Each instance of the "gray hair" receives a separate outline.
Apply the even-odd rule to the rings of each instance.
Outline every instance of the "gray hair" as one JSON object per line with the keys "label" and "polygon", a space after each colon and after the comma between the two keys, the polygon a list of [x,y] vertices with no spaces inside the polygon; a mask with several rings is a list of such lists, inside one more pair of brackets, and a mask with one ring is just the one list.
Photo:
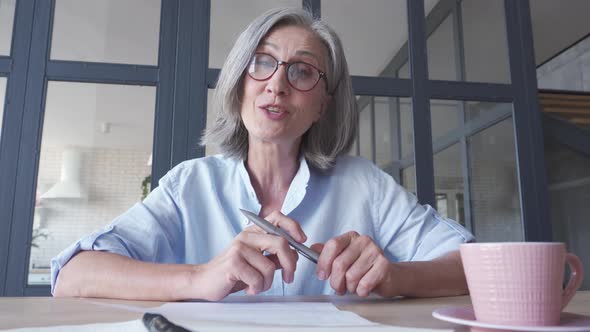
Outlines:
{"label": "gray hair", "polygon": [[261,40],[268,34],[271,29],[278,26],[293,25],[304,27],[314,33],[327,48],[328,57],[326,65],[326,73],[328,92],[332,95],[332,99],[318,121],[302,136],[301,151],[308,162],[313,166],[322,170],[328,170],[333,166],[337,157],[349,151],[356,137],[358,128],[358,113],[347,64],[340,39],[326,23],[313,17],[309,12],[300,8],[284,8],[270,10],[258,17],[241,33],[229,54],[219,76],[212,102],[212,106],[216,116],[214,124],[205,130],[201,140],[201,145],[211,145],[227,156],[243,159],[247,158],[248,146],[248,134],[240,115],[241,105],[240,98],[242,85],[246,69]]}

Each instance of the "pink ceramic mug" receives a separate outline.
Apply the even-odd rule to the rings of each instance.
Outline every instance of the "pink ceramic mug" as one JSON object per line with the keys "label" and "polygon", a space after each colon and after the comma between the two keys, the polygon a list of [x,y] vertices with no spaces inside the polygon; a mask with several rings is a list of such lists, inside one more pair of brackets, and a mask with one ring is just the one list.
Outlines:
{"label": "pink ceramic mug", "polygon": [[[477,320],[482,322],[505,325],[532,326],[548,326],[559,325],[561,311],[568,304],[583,281],[583,269],[580,258],[566,251],[564,243],[534,242],[507,242],[505,243],[477,243],[461,244],[460,251],[463,265],[475,314]],[[563,283],[566,261],[569,265],[571,271],[567,287],[563,289]]]}

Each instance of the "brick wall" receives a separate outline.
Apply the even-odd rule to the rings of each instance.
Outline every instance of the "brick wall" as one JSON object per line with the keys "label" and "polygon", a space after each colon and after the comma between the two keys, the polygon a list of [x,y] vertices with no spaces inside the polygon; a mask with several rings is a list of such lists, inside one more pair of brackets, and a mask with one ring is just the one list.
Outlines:
{"label": "brick wall", "polygon": [[[74,199],[42,199],[41,204],[42,208],[36,209],[35,220],[35,227],[42,225],[48,235],[47,239],[40,238],[35,242],[40,248],[32,248],[30,264],[38,267],[48,266],[51,258],[83,235],[87,234],[105,225],[141,199],[141,182],[150,172],[150,167],[146,165],[150,152],[122,149],[91,148],[93,149],[82,149],[83,157],[81,180],[88,192],[88,200]],[[43,193],[59,180],[60,176],[62,148],[44,148],[41,153],[38,182],[38,191]]]}

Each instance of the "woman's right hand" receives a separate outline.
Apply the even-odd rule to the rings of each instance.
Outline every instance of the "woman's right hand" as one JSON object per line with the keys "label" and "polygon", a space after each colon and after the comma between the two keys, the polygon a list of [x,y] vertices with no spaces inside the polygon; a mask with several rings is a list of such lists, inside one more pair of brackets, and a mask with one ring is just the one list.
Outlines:
{"label": "woman's right hand", "polygon": [[[248,295],[254,295],[267,290],[271,287],[276,269],[282,269],[283,280],[288,283],[293,282],[298,255],[296,251],[292,249],[284,238],[266,233],[257,226],[250,226],[235,237],[230,246],[208,263],[196,266],[192,284],[199,289],[198,298],[214,301],[221,300],[231,293],[239,291],[244,289]],[[298,241],[302,242],[306,241],[306,236],[297,222],[283,215],[279,212],[274,212],[265,218],[273,224],[282,228]],[[265,251],[270,255],[264,255]]]}

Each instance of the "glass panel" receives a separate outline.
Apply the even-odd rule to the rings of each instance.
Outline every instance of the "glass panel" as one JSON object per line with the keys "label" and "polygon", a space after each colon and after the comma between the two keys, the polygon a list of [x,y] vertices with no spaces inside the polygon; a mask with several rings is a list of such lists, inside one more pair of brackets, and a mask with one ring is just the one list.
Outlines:
{"label": "glass panel", "polygon": [[510,76],[504,3],[504,0],[471,0],[461,2],[465,60],[465,81],[472,81],[496,83],[510,83]]}
{"label": "glass panel", "polygon": [[401,183],[405,189],[406,189],[411,192],[415,195],[417,194],[416,183],[416,179],[415,166],[411,166],[406,168],[402,170],[402,176]]}
{"label": "glass panel", "polygon": [[378,0],[355,1],[351,0],[321,0],[321,7],[322,18],[335,29],[342,40],[351,75],[396,77],[396,71],[408,60],[407,48],[402,48],[407,45],[408,37],[407,12],[406,1],[400,0],[384,1]]}
{"label": "glass panel", "polygon": [[357,137],[356,137],[350,150],[347,155],[356,156],[360,155],[360,148],[358,144],[360,134],[357,131]]}
{"label": "glass panel", "polygon": [[399,98],[399,127],[400,153],[401,157],[400,166],[402,169],[400,184],[404,186],[407,190],[417,194],[416,186],[415,171],[414,144],[413,112],[410,98]]}
{"label": "glass panel", "polygon": [[[471,209],[472,221],[477,239],[481,242],[492,241],[524,241],[524,236],[520,208],[520,197],[518,181],[513,120],[511,116],[498,122],[502,117],[496,119],[490,118],[488,113],[493,114],[494,109],[487,109],[494,104],[482,103],[467,103],[467,114],[479,113],[480,116],[469,116],[474,127],[483,127],[484,129],[469,137],[467,141],[468,146],[470,171]],[[507,104],[497,104],[496,108],[502,111],[511,106]]]}
{"label": "glass panel", "polygon": [[[429,73],[430,79],[459,80],[496,83],[510,83],[504,4],[502,0],[471,0],[459,2],[439,2],[431,12],[427,12],[426,23],[427,28],[433,27],[434,29],[429,35],[427,42]],[[459,18],[462,36],[454,27],[454,23]],[[454,7],[460,2],[460,17]],[[458,66],[462,63],[463,67]]]}
{"label": "glass panel", "polygon": [[[410,78],[410,74],[408,58],[408,54],[405,54],[405,58],[399,69],[396,77],[409,79]],[[424,3],[425,12],[430,13],[438,2],[440,0],[425,0]]]}
{"label": "glass panel", "polygon": [[450,147],[443,150],[435,154],[433,160],[434,166],[435,188],[437,208],[438,212],[443,216],[457,221],[465,226],[465,219],[463,205],[464,190],[463,179],[463,174],[461,164],[462,162],[460,144],[455,144]]}
{"label": "glass panel", "polygon": [[1,0],[0,3],[0,55],[10,55],[12,38],[13,26],[16,0]]}
{"label": "glass panel", "polygon": [[427,39],[428,69],[429,78],[441,80],[458,80],[460,77],[457,68],[457,53],[456,55],[457,43],[453,27],[454,15],[450,12],[445,19]]}
{"label": "glass panel", "polygon": [[3,119],[4,109],[5,99],[6,87],[6,83],[7,79],[4,77],[0,77],[0,136],[1,138]]}
{"label": "glass panel", "polygon": [[[215,118],[215,114],[213,109],[212,106],[213,95],[215,90],[213,89],[209,89],[208,92],[207,107],[206,126],[207,128],[211,126],[214,122]],[[218,153],[220,153],[212,146],[207,145],[206,147],[205,145],[205,152],[206,156],[214,155]]]}
{"label": "glass panel", "polygon": [[49,284],[49,260],[80,237],[104,226],[143,197],[144,181],[150,174],[149,161],[152,149],[156,87],[60,82],[49,82],[48,87],[38,175],[30,265],[29,284]]}
{"label": "glass panel", "polygon": [[359,155],[375,163],[399,182],[400,178],[400,168],[404,165],[413,164],[413,134],[411,104],[409,98],[378,97],[368,96],[359,96],[357,100],[358,106],[361,111],[359,117]]}
{"label": "glass panel", "polygon": [[99,1],[89,0],[57,0],[55,6],[55,14],[51,47],[51,59],[81,61],[157,65],[158,61],[160,14],[161,0],[103,0]]}
{"label": "glass panel", "polygon": [[397,123],[399,120],[397,119],[398,107],[396,98],[378,97],[374,97],[375,123],[375,162],[381,169],[386,169],[395,161],[399,160],[399,135],[397,131],[398,127]]}
{"label": "glass panel", "polygon": [[433,142],[450,142],[458,140],[460,137],[458,136],[457,129],[461,126],[462,118],[462,113],[460,108],[460,104],[455,101],[443,100],[432,100],[430,104],[431,114],[432,138]]}
{"label": "glass panel", "polygon": [[372,114],[373,109],[371,105],[374,99],[373,97],[362,97],[358,99],[359,108],[360,112],[359,117],[359,137],[358,141],[360,150],[360,156],[372,161],[375,162],[373,152],[373,135],[374,135],[372,127],[374,123],[374,113]]}
{"label": "glass panel", "polygon": [[[590,242],[586,239],[590,233],[590,224],[587,220],[590,213],[590,167],[590,156],[581,154],[554,141],[546,135],[545,140],[545,154],[548,188],[553,236],[554,241],[566,242],[568,251],[578,255],[584,266],[590,266]],[[590,289],[590,275],[586,274],[581,288],[585,290]]]}
{"label": "glass panel", "polygon": [[[479,241],[520,241],[524,239],[520,211],[520,198],[518,184],[515,143],[511,104],[501,103],[471,102],[440,100],[431,100],[431,112],[434,156],[433,160],[435,183],[435,190],[439,212],[446,216],[472,228]],[[469,174],[464,174],[465,162],[461,142],[465,137],[467,141]],[[470,213],[466,213],[466,203],[470,209]],[[470,201],[464,202],[465,197],[469,197]],[[462,121],[464,111],[466,122]]]}
{"label": "glass panel", "polygon": [[431,100],[430,106],[433,149],[434,155],[433,159],[436,202],[438,212],[443,216],[457,221],[465,226],[464,204],[463,199],[464,195],[464,191],[461,150],[458,143],[462,136],[462,109],[460,108],[463,104],[456,101],[442,100]]}
{"label": "glass panel", "polygon": [[209,67],[214,68],[221,68],[228,54],[239,35],[253,19],[257,17],[269,9],[281,7],[301,7],[301,0],[252,0],[248,1],[236,0],[211,0],[210,35],[209,62]]}
{"label": "glass panel", "polygon": [[409,63],[407,62],[399,69],[398,74],[399,78],[406,78],[406,79],[410,78],[409,69]]}
{"label": "glass panel", "polygon": [[412,106],[410,98],[399,98],[399,106],[400,110],[399,114],[401,150],[401,154],[404,160],[413,160],[414,146],[414,136],[413,117],[413,113]]}

